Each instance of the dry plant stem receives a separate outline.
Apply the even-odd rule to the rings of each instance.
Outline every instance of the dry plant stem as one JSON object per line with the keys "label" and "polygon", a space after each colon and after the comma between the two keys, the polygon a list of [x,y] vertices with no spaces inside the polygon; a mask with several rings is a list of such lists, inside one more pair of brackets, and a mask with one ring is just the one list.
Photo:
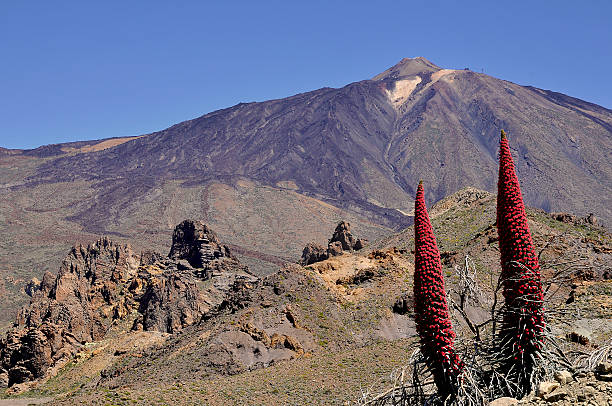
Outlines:
{"label": "dry plant stem", "polygon": [[576,365],[578,369],[589,371],[594,369],[598,365],[603,362],[612,362],[612,340],[610,340],[591,353],[584,353],[579,355],[576,360]]}

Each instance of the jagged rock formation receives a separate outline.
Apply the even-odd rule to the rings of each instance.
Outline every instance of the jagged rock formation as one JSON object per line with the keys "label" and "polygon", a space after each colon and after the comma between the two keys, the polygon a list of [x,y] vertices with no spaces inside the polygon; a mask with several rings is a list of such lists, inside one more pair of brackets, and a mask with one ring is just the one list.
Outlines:
{"label": "jagged rock formation", "polygon": [[247,268],[242,266],[237,259],[233,257],[228,246],[220,244],[217,235],[205,225],[198,221],[189,220],[185,220],[175,228],[172,240],[172,246],[168,258],[178,262],[183,267],[187,266],[179,260],[186,260],[190,266],[197,269],[201,269],[201,277],[208,278],[213,271],[235,271],[239,270],[243,271]]}
{"label": "jagged rock formation", "polygon": [[350,224],[342,220],[336,227],[334,232],[328,243],[327,251],[321,245],[314,242],[307,244],[303,251],[300,263],[303,265],[309,265],[313,263],[322,261],[332,256],[336,256],[340,255],[345,251],[355,251],[363,249],[369,242],[365,239],[356,239],[352,234],[350,230]]}
{"label": "jagged rock formation", "polygon": [[347,222],[341,221],[337,226],[329,243],[340,242],[343,251],[349,251],[362,249],[362,248],[367,245],[367,240],[354,238],[350,231],[350,224]]}
{"label": "jagged rock formation", "polygon": [[343,251],[341,242],[337,241],[333,242],[329,242],[327,250],[328,257],[342,255]]}
{"label": "jagged rock formation", "polygon": [[[99,340],[104,337],[113,322],[134,315],[133,330],[151,330],[173,333],[198,322],[207,314],[233,305],[243,306],[245,298],[244,286],[259,281],[238,260],[232,257],[228,248],[220,244],[215,234],[199,221],[186,220],[175,228],[170,256],[164,259],[160,254],[149,252],[136,256],[128,246],[114,243],[105,237],[86,247],[74,247],[63,262],[57,275],[47,272],[37,286],[28,286],[28,291],[33,293],[31,303],[20,311],[13,328],[0,343],[0,381],[10,385],[41,378],[51,366],[68,359],[85,343]],[[198,281],[208,281],[204,286],[198,286]]]}
{"label": "jagged rock formation", "polygon": [[334,242],[340,242],[343,250],[352,250],[355,244],[355,240],[350,231],[350,224],[346,222],[341,221],[337,226],[333,234],[331,239],[329,241],[330,244]]}
{"label": "jagged rock formation", "polygon": [[112,308],[117,299],[119,286],[135,273],[137,263],[129,247],[115,244],[107,239],[103,238],[91,245],[74,247],[63,262],[56,277],[47,272],[39,286],[31,288],[33,295],[30,305],[22,309],[18,315],[13,329],[0,344],[0,375],[4,369],[8,375],[8,385],[42,377],[49,366],[73,353],[79,345],[103,337],[110,321],[105,315],[112,314]]}
{"label": "jagged rock formation", "polygon": [[302,255],[301,264],[304,265],[309,265],[313,263],[322,261],[328,258],[328,254],[326,250],[322,245],[313,242],[307,244],[304,248]]}

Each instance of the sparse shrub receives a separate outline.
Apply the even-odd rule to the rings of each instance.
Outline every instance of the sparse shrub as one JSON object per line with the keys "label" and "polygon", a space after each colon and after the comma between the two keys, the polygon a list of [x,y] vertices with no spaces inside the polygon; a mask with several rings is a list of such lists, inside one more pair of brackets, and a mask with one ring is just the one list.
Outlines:
{"label": "sparse shrub", "polygon": [[538,259],[534,249],[528,225],[519,183],[515,171],[506,135],[502,129],[501,136],[499,158],[499,172],[497,202],[497,226],[501,259],[503,294],[505,302],[498,339],[499,350],[503,358],[501,370],[516,384],[518,392],[511,395],[523,396],[531,390],[533,376],[542,346],[544,333],[543,294]]}
{"label": "sparse shrub", "polygon": [[454,347],[455,334],[451,324],[447,304],[439,252],[425,204],[423,186],[421,181],[417,190],[415,206],[415,262],[414,285],[415,318],[417,331],[420,338],[421,350],[432,373],[440,395],[443,399],[456,394],[458,378],[464,365],[456,354]]}

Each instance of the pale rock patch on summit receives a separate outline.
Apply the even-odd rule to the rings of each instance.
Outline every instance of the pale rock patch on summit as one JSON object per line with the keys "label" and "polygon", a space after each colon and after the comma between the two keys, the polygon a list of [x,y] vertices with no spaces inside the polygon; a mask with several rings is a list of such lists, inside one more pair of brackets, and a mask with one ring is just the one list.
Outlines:
{"label": "pale rock patch on summit", "polygon": [[394,88],[391,90],[385,88],[387,95],[395,108],[397,108],[403,104],[409,97],[413,92],[418,84],[422,81],[421,77],[417,76],[409,79],[404,79],[394,82]]}
{"label": "pale rock patch on summit", "polygon": [[431,81],[430,83],[432,84],[436,82],[446,76],[452,73],[457,72],[457,70],[451,69],[442,69],[431,74]]}
{"label": "pale rock patch on summit", "polygon": [[[386,88],[385,91],[394,108],[398,109],[400,106],[404,104],[413,93],[418,85],[424,80],[419,76],[412,76],[414,77],[400,79],[393,82],[393,89]],[[452,77],[447,77],[451,74],[457,72],[457,70],[451,69],[441,69],[432,73],[429,81],[427,81],[423,90],[428,88],[440,80],[444,78],[447,80],[452,80]]]}

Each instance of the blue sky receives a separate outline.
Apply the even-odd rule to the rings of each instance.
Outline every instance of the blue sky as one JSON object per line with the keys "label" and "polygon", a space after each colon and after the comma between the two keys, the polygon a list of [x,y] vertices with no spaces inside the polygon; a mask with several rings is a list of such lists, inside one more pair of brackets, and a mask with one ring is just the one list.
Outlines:
{"label": "blue sky", "polygon": [[280,98],[325,86],[340,87],[351,82],[369,78],[398,62],[403,57],[423,56],[444,68],[469,68],[517,83],[554,90],[612,108],[612,23],[612,1],[413,1],[306,1],[144,2],[0,1],[0,147],[29,148],[51,143],[142,134],[159,130],[181,121],[242,102]]}

